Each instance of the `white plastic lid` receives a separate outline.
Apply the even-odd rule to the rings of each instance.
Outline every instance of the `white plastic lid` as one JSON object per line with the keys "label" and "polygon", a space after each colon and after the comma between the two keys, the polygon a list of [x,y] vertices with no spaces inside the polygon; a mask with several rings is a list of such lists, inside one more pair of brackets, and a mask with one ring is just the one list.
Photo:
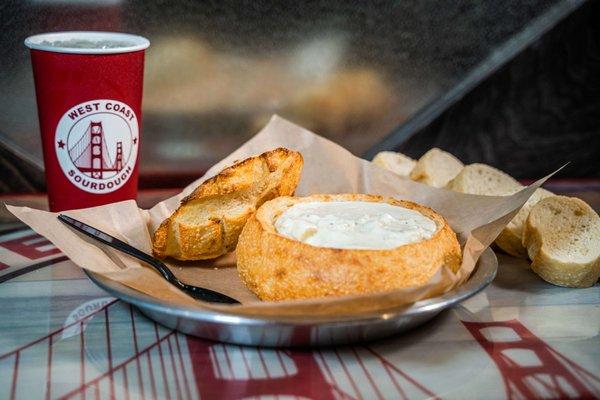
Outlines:
{"label": "white plastic lid", "polygon": [[24,40],[25,45],[31,49],[62,53],[83,54],[112,54],[132,52],[147,49],[150,44],[149,40],[141,36],[123,33],[113,32],[87,31],[67,31],[61,32],[45,33],[31,36]]}

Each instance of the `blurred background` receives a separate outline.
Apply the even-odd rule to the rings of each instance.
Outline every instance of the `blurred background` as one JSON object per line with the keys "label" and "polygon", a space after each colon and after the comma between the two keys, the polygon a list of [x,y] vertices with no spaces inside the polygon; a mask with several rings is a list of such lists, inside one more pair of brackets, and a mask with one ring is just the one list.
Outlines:
{"label": "blurred background", "polygon": [[453,153],[465,163],[486,162],[524,180],[543,176],[568,161],[572,162],[560,176],[598,184],[600,169],[600,1],[573,0],[421,0],[360,2],[330,1],[279,2],[261,1],[70,0],[0,1],[3,28],[0,32],[0,193],[44,192],[43,163],[29,53],[22,41],[31,34],[64,30],[105,30],[138,33],[151,40],[146,61],[140,186],[146,188],[183,186],[256,133],[274,112],[337,142],[356,154],[370,159],[379,150],[398,150],[416,158],[434,145]]}

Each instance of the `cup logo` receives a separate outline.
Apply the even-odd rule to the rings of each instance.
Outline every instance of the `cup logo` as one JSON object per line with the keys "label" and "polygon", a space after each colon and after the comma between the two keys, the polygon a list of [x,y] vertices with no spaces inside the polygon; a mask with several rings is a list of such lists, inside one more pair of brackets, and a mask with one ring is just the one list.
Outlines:
{"label": "cup logo", "polygon": [[78,188],[87,192],[100,194],[113,192],[123,186],[132,175],[137,158],[139,144],[138,125],[137,117],[132,109],[124,103],[114,100],[101,99],[89,101],[75,106],[68,110],[61,118],[56,128],[55,141],[55,147],[58,160],[62,170],[70,182]]}

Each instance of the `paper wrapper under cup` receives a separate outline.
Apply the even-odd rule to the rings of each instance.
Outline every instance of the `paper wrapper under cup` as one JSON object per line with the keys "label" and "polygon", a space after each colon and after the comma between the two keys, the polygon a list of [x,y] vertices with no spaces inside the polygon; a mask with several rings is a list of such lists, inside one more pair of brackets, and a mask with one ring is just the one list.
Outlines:
{"label": "paper wrapper under cup", "polygon": [[219,305],[197,301],[172,286],[149,267],[128,256],[79,235],[57,220],[56,214],[24,207],[7,206],[11,212],[38,233],[44,236],[79,266],[119,282],[163,301],[191,308],[207,309],[247,316],[268,316],[280,318],[351,316],[406,306],[416,301],[445,293],[468,279],[480,255],[492,242],[545,179],[541,180],[511,196],[499,197],[468,195],[427,186],[396,175],[355,156],[340,146],[281,118],[275,116],[262,131],[208,171],[204,176],[188,186],[179,194],[158,204],[149,210],[139,209],[133,200],[86,209],[70,211],[65,213],[98,228],[146,252],[151,253],[151,235],[161,222],[177,208],[181,199],[201,183],[235,162],[277,147],[284,147],[301,152],[304,158],[302,178],[295,195],[302,196],[320,193],[369,193],[410,200],[430,207],[444,216],[457,234],[463,250],[462,265],[456,274],[443,265],[426,285],[376,294],[278,302],[262,302],[244,286],[237,274],[234,253],[215,260],[190,263],[167,262],[174,272],[184,282],[217,290],[241,301],[241,305]]}

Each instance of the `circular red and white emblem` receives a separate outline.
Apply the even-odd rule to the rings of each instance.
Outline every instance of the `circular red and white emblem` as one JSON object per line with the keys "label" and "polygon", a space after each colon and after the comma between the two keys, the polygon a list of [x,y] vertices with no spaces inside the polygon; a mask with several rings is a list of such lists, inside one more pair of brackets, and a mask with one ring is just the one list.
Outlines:
{"label": "circular red and white emblem", "polygon": [[56,127],[55,140],[55,147],[58,160],[62,170],[72,184],[87,192],[100,194],[113,192],[123,186],[132,175],[137,159],[139,143],[138,121],[133,109],[124,103],[114,100],[100,99],[85,102],[77,105],[68,110],[61,118]]}

